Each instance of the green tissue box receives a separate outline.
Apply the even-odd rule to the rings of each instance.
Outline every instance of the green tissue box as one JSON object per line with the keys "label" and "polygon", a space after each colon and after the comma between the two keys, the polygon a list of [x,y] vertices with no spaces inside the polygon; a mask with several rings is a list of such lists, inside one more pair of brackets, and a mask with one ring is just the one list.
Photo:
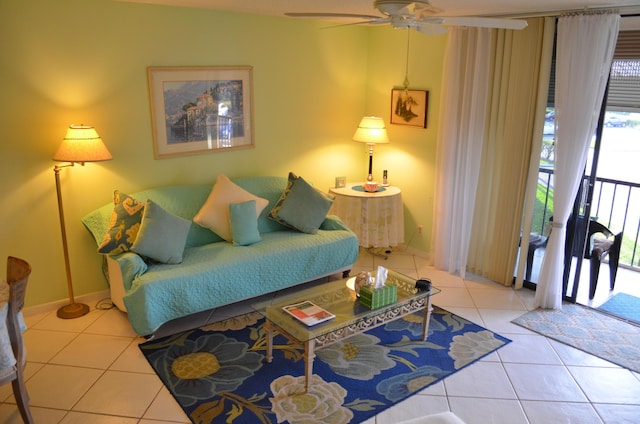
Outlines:
{"label": "green tissue box", "polygon": [[363,286],[360,290],[360,303],[370,309],[374,309],[396,302],[397,298],[397,286],[393,284],[385,284],[384,288],[375,289],[371,286]]}

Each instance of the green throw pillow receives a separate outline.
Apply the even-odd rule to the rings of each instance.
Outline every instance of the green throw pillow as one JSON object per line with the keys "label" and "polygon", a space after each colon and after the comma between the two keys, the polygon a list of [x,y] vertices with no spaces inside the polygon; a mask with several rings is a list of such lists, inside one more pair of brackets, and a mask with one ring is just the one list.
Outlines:
{"label": "green throw pillow", "polygon": [[174,215],[166,211],[149,199],[145,207],[139,233],[131,249],[135,253],[162,263],[173,264],[177,264],[182,262],[186,241],[191,225],[191,221],[185,219]]}
{"label": "green throw pillow", "polygon": [[276,212],[279,219],[285,222],[289,226],[302,232],[311,234],[315,234],[324,220],[333,202],[332,198],[316,189],[303,179],[300,176],[294,183],[279,208]]}
{"label": "green throw pillow", "polygon": [[295,174],[293,172],[289,172],[288,177],[287,185],[278,200],[270,211],[267,216],[269,219],[273,220],[286,227],[293,229],[296,229],[290,225],[279,217],[278,213],[281,208],[284,201],[291,190],[291,189],[296,180],[297,181],[299,177]]}
{"label": "green throw pillow", "polygon": [[232,240],[235,245],[245,246],[253,244],[262,240],[258,229],[258,224],[256,210],[256,200],[250,200],[239,203],[233,203],[229,205],[230,220],[230,224],[232,236]]}
{"label": "green throw pillow", "polygon": [[114,203],[114,208],[111,217],[108,230],[104,237],[102,242],[98,248],[98,252],[103,254],[116,255],[131,250],[131,247],[135,241],[140,227],[143,212],[145,204],[128,195],[115,190],[113,199]]}

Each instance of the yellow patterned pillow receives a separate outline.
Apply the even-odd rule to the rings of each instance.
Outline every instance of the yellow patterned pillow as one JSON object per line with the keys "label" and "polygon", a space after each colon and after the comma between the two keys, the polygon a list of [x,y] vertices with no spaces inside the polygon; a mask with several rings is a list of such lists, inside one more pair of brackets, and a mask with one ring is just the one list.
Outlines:
{"label": "yellow patterned pillow", "polygon": [[145,203],[137,200],[128,195],[115,190],[114,193],[114,207],[108,229],[98,249],[99,253],[114,255],[129,251],[136,239],[140,226]]}

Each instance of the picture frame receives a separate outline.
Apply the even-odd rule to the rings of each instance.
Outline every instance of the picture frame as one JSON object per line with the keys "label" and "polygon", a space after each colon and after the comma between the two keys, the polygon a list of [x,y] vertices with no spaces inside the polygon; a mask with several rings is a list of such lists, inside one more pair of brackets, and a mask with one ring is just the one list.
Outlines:
{"label": "picture frame", "polygon": [[390,123],[393,124],[413,126],[423,128],[427,128],[428,98],[428,91],[402,88],[393,88],[391,94],[391,114]]}
{"label": "picture frame", "polygon": [[252,66],[235,66],[233,67],[147,67],[151,113],[153,145],[155,160],[190,155],[254,147]]}

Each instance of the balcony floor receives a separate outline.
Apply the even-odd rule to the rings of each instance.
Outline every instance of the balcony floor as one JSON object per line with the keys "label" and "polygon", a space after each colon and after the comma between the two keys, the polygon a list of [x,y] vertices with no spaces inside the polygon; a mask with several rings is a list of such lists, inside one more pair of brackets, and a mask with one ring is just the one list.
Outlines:
{"label": "balcony floor", "polygon": [[[593,299],[589,299],[590,271],[590,260],[584,259],[582,265],[578,293],[576,301],[581,304],[593,307],[598,307],[617,293],[624,293],[640,297],[640,272],[636,270],[622,267],[618,268],[615,286],[614,290],[609,290],[609,272],[608,263],[602,263],[595,295]],[[545,250],[539,249],[535,253],[531,279],[533,283],[537,282],[542,260]],[[573,280],[573,272],[571,277]]]}

